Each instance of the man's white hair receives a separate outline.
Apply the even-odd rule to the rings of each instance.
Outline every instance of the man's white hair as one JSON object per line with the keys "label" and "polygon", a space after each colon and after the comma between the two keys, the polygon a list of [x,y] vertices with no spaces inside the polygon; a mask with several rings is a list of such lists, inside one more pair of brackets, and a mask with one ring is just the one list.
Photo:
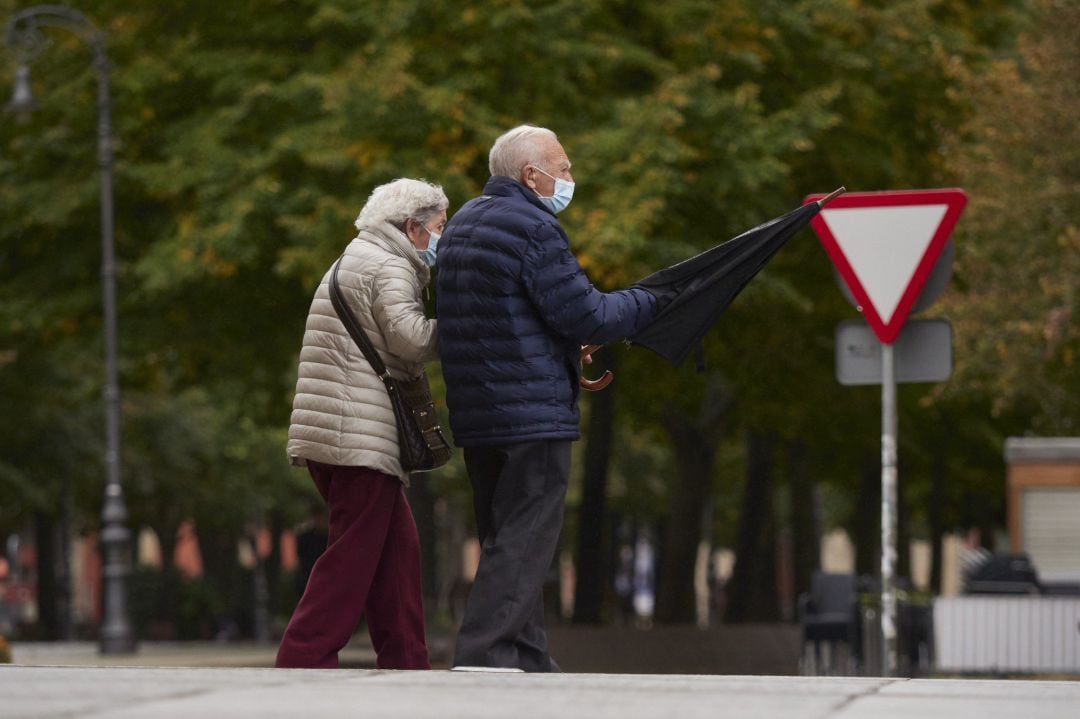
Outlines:
{"label": "man's white hair", "polygon": [[494,143],[489,154],[489,169],[492,176],[504,176],[518,180],[525,165],[539,165],[544,162],[543,147],[547,140],[557,140],[556,134],[550,129],[528,125],[521,125],[501,135]]}
{"label": "man's white hair", "polygon": [[405,221],[410,218],[424,225],[431,217],[447,209],[449,204],[447,197],[441,187],[423,180],[400,178],[377,187],[373,190],[354,223],[357,228],[374,227],[384,222],[389,222],[399,229],[404,230]]}

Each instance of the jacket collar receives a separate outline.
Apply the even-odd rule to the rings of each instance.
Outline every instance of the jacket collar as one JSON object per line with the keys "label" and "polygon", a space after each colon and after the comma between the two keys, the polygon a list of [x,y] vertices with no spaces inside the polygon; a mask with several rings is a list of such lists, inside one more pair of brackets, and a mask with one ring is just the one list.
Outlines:
{"label": "jacket collar", "polygon": [[430,278],[430,270],[421,258],[405,233],[389,222],[380,222],[376,224],[366,225],[361,228],[357,238],[371,243],[391,253],[404,258],[414,267],[423,285],[426,285]]}
{"label": "jacket collar", "polygon": [[519,196],[531,204],[554,217],[554,213],[540,201],[535,192],[513,178],[502,176],[491,176],[484,188],[484,195],[490,195],[512,197]]}

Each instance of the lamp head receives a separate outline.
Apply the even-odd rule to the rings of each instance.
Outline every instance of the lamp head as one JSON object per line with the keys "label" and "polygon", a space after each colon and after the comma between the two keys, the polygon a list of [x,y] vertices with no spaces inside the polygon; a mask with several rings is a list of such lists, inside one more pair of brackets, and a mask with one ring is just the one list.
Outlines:
{"label": "lamp head", "polygon": [[29,66],[21,63],[16,70],[14,91],[11,99],[4,108],[8,111],[14,113],[19,122],[27,122],[32,114],[38,107],[37,103],[33,96],[30,81]]}

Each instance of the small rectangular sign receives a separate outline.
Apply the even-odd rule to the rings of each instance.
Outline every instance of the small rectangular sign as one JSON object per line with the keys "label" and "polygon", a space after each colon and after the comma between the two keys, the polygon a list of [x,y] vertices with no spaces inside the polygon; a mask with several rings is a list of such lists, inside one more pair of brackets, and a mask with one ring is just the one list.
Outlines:
{"label": "small rectangular sign", "polygon": [[[897,383],[938,382],[948,379],[952,371],[952,335],[950,323],[944,319],[908,320],[893,345]],[[848,320],[838,324],[836,331],[836,377],[842,385],[868,385],[881,384],[882,374],[881,343],[867,324],[860,320]]]}

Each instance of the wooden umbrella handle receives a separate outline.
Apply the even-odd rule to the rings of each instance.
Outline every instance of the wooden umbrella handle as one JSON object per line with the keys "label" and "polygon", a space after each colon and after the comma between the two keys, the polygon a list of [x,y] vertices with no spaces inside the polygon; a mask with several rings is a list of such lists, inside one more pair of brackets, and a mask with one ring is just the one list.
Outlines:
{"label": "wooden umbrella handle", "polygon": [[[607,387],[613,381],[613,374],[610,370],[607,370],[598,378],[594,380],[589,379],[582,375],[579,381],[582,388],[588,391],[599,391]],[[602,345],[587,345],[582,347],[581,352],[581,359],[583,360],[589,357],[596,351],[602,347]]]}

